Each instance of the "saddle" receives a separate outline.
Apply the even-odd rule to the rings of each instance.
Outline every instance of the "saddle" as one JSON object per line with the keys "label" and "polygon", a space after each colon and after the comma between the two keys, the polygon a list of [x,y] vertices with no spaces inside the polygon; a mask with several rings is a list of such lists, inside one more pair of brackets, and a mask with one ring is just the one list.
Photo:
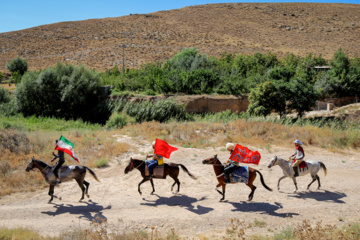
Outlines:
{"label": "saddle", "polygon": [[[298,166],[299,169],[306,168],[307,166],[306,161],[302,161]],[[293,164],[295,161],[296,160],[293,160]]]}
{"label": "saddle", "polygon": [[248,167],[246,166],[240,166],[232,172],[230,176],[231,182],[237,182],[244,183],[248,183],[249,174]]}
{"label": "saddle", "polygon": [[[162,165],[160,165],[156,166],[153,170],[153,178],[162,179],[166,179],[165,172],[165,168],[163,163]],[[145,176],[149,176],[150,174],[149,169],[148,171],[148,167],[146,164],[145,169]]]}

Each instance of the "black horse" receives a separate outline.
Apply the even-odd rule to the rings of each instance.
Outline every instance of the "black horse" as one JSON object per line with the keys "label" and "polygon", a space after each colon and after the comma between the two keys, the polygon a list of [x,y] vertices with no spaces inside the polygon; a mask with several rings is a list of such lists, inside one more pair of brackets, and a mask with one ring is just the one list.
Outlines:
{"label": "black horse", "polygon": [[[86,171],[87,169],[95,179],[100,182],[97,177],[95,173],[89,168],[85,166],[77,165],[70,166],[62,166],[61,171],[60,177],[62,182],[69,181],[75,179],[79,185],[82,191],[82,196],[80,202],[84,199],[84,193],[89,199],[88,191],[90,183],[85,181]],[[54,196],[54,188],[56,184],[56,178],[52,171],[53,170],[53,166],[47,164],[40,160],[36,160],[33,156],[31,160],[25,170],[28,172],[34,168],[38,168],[43,176],[45,178],[46,182],[50,184],[49,192],[48,194],[52,197],[48,202],[50,204],[54,197],[61,200],[61,197]]]}
{"label": "black horse", "polygon": [[[179,185],[176,193],[180,191],[180,181],[178,180],[179,170],[179,166],[192,178],[196,180],[198,178],[189,172],[185,166],[181,164],[169,163],[170,164],[164,163],[164,174],[165,178],[168,174],[175,181],[171,188],[171,192],[172,191],[175,184]],[[152,190],[154,190],[150,193],[153,194],[155,191],[153,180],[154,179],[150,179],[146,178],[145,173],[145,161],[143,160],[133,159],[131,157],[129,163],[123,172],[126,174],[131,171],[135,168],[139,170],[143,178],[141,182],[138,185],[138,191],[141,196],[142,192],[140,190],[140,185],[145,182],[149,180],[150,180],[152,186]]]}

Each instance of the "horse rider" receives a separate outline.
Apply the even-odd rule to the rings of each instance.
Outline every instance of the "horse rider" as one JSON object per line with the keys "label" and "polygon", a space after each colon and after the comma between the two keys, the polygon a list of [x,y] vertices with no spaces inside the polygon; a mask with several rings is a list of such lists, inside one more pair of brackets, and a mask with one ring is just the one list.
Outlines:
{"label": "horse rider", "polygon": [[[59,159],[56,165],[53,170],[53,172],[56,178],[56,184],[60,184],[61,182],[59,174],[59,170],[64,163],[65,163],[64,152],[60,150],[58,150],[58,154],[56,155],[54,152],[52,153],[54,157],[51,161],[52,163],[55,159],[59,158]],[[58,142],[58,140],[56,140],[56,145]]]}
{"label": "horse rider", "polygon": [[[163,156],[159,155],[154,153],[155,154],[147,155],[146,158],[153,158],[150,160],[146,160],[145,162],[148,166],[148,168],[150,175],[145,178],[149,179],[153,178],[153,170],[156,166],[164,164],[163,163]],[[155,142],[157,141],[153,141],[152,143],[152,147],[154,150],[155,146]]]}
{"label": "horse rider", "polygon": [[[227,164],[224,169],[225,184],[226,183],[230,183],[230,174],[239,167],[239,162],[234,161],[230,159],[227,162]],[[230,153],[230,157],[235,147],[233,143],[228,143],[226,144],[226,148]]]}
{"label": "horse rider", "polygon": [[300,146],[304,144],[299,140],[297,138],[294,142],[295,146],[295,153],[289,157],[290,158],[288,159],[293,161],[293,167],[295,174],[294,176],[296,177],[299,176],[298,170],[298,166],[303,160],[305,156],[305,154],[303,148]]}

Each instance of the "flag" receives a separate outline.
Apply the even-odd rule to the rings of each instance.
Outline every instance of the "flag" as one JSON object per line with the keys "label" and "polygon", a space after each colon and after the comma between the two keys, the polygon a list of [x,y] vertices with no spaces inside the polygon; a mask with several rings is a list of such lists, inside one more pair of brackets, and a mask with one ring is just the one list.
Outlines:
{"label": "flag", "polygon": [[55,150],[59,150],[64,152],[68,154],[75,160],[79,162],[78,158],[75,156],[74,149],[74,144],[61,135],[56,145]]}
{"label": "flag", "polygon": [[258,165],[260,161],[261,157],[260,153],[257,151],[252,151],[250,150],[246,147],[244,147],[238,144],[237,143],[230,157],[231,160],[242,163],[249,163]]}
{"label": "flag", "polygon": [[179,149],[171,146],[166,142],[160,139],[156,139],[154,150],[154,153],[158,155],[162,156],[166,158],[170,158],[171,153],[174,151],[178,150]]}

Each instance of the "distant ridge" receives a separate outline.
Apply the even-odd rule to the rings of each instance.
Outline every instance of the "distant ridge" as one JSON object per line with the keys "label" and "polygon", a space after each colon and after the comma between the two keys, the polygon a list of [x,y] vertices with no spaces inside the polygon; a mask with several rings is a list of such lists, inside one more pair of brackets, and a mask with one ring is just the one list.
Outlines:
{"label": "distant ridge", "polygon": [[222,53],[251,54],[258,52],[265,53],[270,51],[280,57],[290,53],[303,56],[309,53],[320,54],[327,59],[331,59],[335,51],[341,48],[351,57],[360,57],[360,5],[356,4],[296,3],[226,3],[192,6],[173,10],[144,14],[133,14],[126,16],[114,18],[94,19],[81,21],[56,23],[13,32],[0,33],[0,71],[7,72],[5,64],[18,55],[28,60],[29,70],[38,70],[53,66],[58,62],[63,62],[78,65],[82,64],[99,71],[112,68],[116,65],[122,66],[122,45],[126,44],[125,53],[125,68],[139,68],[142,64],[164,60],[172,57],[184,48],[197,47],[200,53],[204,53],[210,56],[220,57]]}

